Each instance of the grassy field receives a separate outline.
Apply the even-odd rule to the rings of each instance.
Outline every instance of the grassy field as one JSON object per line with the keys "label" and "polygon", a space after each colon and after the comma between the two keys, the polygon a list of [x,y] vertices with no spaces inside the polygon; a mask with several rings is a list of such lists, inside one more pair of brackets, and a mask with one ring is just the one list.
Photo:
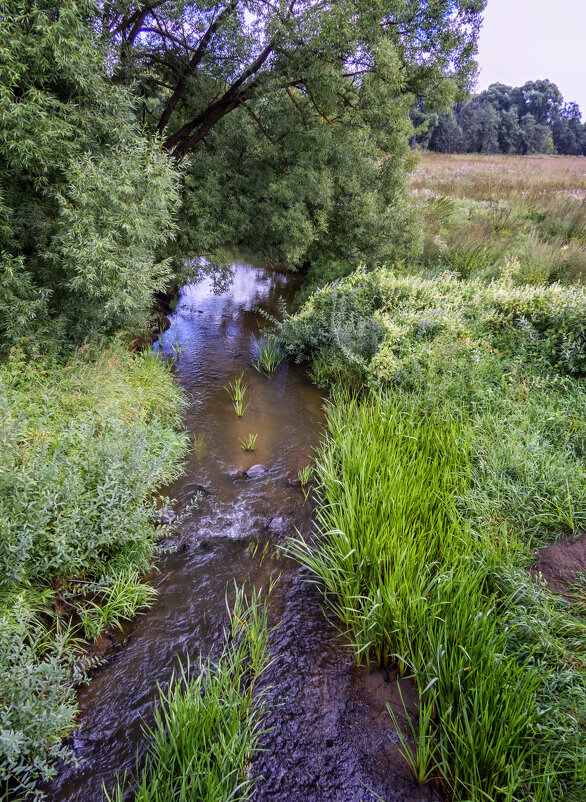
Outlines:
{"label": "grassy field", "polygon": [[442,263],[466,277],[470,275],[495,275],[505,263],[512,264],[522,281],[532,283],[554,280],[571,281],[582,280],[586,274],[586,158],[564,156],[489,156],[424,153],[411,181],[423,213],[425,232],[424,263],[428,265]]}
{"label": "grassy field", "polygon": [[404,742],[405,754],[419,780],[435,780],[451,799],[466,802],[556,800],[578,802],[586,797],[586,674],[583,654],[586,626],[583,577],[578,574],[562,599],[529,571],[535,547],[579,535],[586,527],[586,290],[582,284],[585,246],[584,159],[445,156],[425,154],[413,180],[425,227],[425,247],[421,263],[362,270],[314,292],[297,313],[282,323],[279,337],[284,351],[309,361],[315,380],[334,389],[328,412],[328,438],[315,463],[321,496],[318,520],[322,538],[310,546],[297,540],[291,550],[322,582],[326,599],[353,643],[357,660],[372,665],[393,662],[403,674],[415,676],[420,692],[419,730],[414,743]]}

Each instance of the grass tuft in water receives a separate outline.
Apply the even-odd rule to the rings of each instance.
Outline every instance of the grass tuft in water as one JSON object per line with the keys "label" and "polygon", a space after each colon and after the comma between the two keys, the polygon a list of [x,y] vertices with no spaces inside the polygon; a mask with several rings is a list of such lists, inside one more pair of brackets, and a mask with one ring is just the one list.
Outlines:
{"label": "grass tuft in water", "polygon": [[266,375],[269,375],[274,372],[282,361],[282,356],[279,349],[277,341],[274,335],[269,334],[256,343],[257,357],[253,364],[258,371]]}
{"label": "grass tuft in water", "polygon": [[231,399],[237,416],[242,417],[249,404],[244,405],[244,397],[248,386],[244,381],[244,372],[240,376],[230,381],[225,388]]}
{"label": "grass tuft in water", "polygon": [[[230,626],[226,632],[224,649],[215,664],[210,658],[200,660],[196,672],[188,665],[173,674],[167,690],[160,689],[154,724],[144,730],[150,745],[145,769],[134,790],[133,802],[192,802],[199,799],[208,802],[243,802],[250,799],[254,791],[255,779],[249,775],[250,762],[263,734],[263,692],[257,689],[257,682],[270,663],[266,601],[254,590],[249,601],[241,588],[236,587],[236,597],[230,611]],[[125,778],[120,780],[111,795],[104,794],[108,802],[122,802],[127,792],[127,782]]]}
{"label": "grass tuft in water", "polygon": [[242,446],[243,450],[247,451],[252,452],[256,449],[256,443],[258,435],[256,434],[250,433],[243,439],[239,439]]}
{"label": "grass tuft in water", "polygon": [[309,464],[298,470],[298,477],[300,484],[302,490],[306,501],[309,496],[310,490],[309,484],[314,472],[313,466]]}

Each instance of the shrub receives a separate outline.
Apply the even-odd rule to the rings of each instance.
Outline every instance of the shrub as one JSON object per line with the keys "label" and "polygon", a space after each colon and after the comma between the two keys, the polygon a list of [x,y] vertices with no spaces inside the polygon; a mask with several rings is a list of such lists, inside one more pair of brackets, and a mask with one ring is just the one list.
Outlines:
{"label": "shrub", "polygon": [[152,559],[157,537],[153,519],[155,489],[175,476],[186,448],[185,437],[176,431],[183,397],[166,364],[149,352],[134,356],[115,344],[103,353],[89,349],[78,352],[65,364],[48,360],[28,361],[17,353],[0,367],[0,610],[0,698],[3,706],[0,727],[0,778],[6,786],[32,793],[36,779],[50,777],[56,759],[70,757],[60,741],[74,726],[75,700],[72,684],[84,674],[76,665],[81,658],[75,636],[96,637],[106,625],[116,626],[146,604],[153,592],[138,579]]}

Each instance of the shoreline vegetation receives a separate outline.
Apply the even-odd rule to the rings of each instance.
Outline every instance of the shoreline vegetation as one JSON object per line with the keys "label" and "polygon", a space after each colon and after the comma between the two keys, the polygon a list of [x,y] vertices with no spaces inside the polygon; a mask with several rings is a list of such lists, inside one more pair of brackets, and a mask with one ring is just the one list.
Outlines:
{"label": "shoreline vegetation", "polygon": [[[266,731],[262,725],[264,710],[263,691],[256,688],[258,681],[271,663],[267,617],[267,601],[254,588],[248,599],[244,587],[236,587],[232,607],[226,600],[229,616],[229,625],[224,634],[224,646],[217,660],[201,659],[195,671],[189,666],[180,668],[172,677],[166,690],[160,689],[153,727],[144,729],[149,745],[149,753],[141,776],[133,784],[133,799],[137,802],[191,802],[196,799],[208,802],[245,801],[251,799],[257,779],[249,775],[249,763]],[[126,777],[118,782],[111,795],[105,793],[106,802],[122,802],[129,784]]]}
{"label": "shoreline vegetation", "polygon": [[[280,323],[279,342],[287,356],[308,361],[315,381],[333,389],[327,412],[327,439],[315,462],[320,503],[317,518],[320,536],[311,544],[295,539],[289,552],[312,571],[342,632],[349,637],[358,663],[385,667],[389,662],[418,683],[420,706],[415,743],[403,741],[405,755],[419,780],[433,780],[453,800],[560,800],[578,802],[586,793],[586,674],[583,654],[586,620],[583,577],[578,573],[564,597],[550,592],[544,580],[529,573],[535,548],[583,532],[586,527],[586,394],[583,381],[586,369],[586,295],[580,270],[562,276],[550,270],[530,272],[533,253],[492,259],[479,253],[469,270],[458,269],[456,247],[450,243],[449,213],[446,228],[443,256],[409,270],[400,264],[370,271],[367,266],[312,292],[296,313]],[[518,211],[517,197],[494,197],[510,177],[497,172],[492,159],[425,156],[419,179],[435,194],[422,202],[430,233],[444,206],[449,210],[476,203],[482,214],[506,220]],[[477,237],[474,212],[457,219],[461,239]],[[555,233],[584,252],[585,239],[574,227]],[[545,208],[557,203],[555,192],[534,194]],[[579,201],[569,211],[584,224],[586,211]],[[533,236],[521,223],[516,245]],[[465,175],[456,169],[449,197],[453,162],[466,165]],[[540,232],[556,222],[544,212]],[[583,189],[583,176],[574,176],[574,188]],[[498,189],[486,187],[487,176],[493,176]],[[546,183],[556,177],[540,175],[536,182]]]}
{"label": "shoreline vegetation", "polygon": [[1,564],[3,584],[0,600],[0,694],[4,705],[0,768],[0,782],[4,795],[34,794],[37,780],[52,777],[56,760],[71,758],[61,740],[75,728],[76,703],[74,687],[100,659],[84,648],[106,630],[114,630],[150,603],[154,591],[140,579],[152,565],[158,538],[155,522],[157,490],[180,472],[187,441],[180,429],[183,395],[168,366],[153,353],[131,354],[122,342],[108,345],[81,348],[65,362],[54,359],[29,360],[16,353],[0,367],[0,525],[3,541]]}

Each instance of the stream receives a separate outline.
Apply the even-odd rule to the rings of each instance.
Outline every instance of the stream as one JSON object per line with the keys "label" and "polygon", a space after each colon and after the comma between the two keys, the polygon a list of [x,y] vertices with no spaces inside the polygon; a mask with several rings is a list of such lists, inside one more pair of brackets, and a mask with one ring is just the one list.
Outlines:
{"label": "stream", "polygon": [[[439,798],[430,788],[418,788],[399,753],[399,740],[384,706],[388,700],[400,717],[403,711],[392,679],[357,669],[349,651],[323,613],[323,598],[306,573],[276,548],[294,534],[311,535],[312,506],[295,482],[299,469],[310,462],[324,427],[323,398],[298,366],[282,364],[269,379],[254,370],[255,340],[263,323],[258,307],[277,315],[279,298],[290,302],[297,282],[285,274],[245,264],[235,264],[231,287],[216,295],[209,279],[185,288],[159,346],[167,357],[175,359],[175,372],[189,399],[183,420],[193,442],[183,475],[166,491],[181,519],[170,531],[151,581],[158,593],[153,606],[124,629],[124,638],[79,693],[80,724],[70,740],[78,764],[64,767],[46,791],[50,802],[100,802],[102,783],[111,790],[118,772],[134,773],[144,760],[146,746],[141,727],[151,722],[159,682],[164,687],[179,660],[196,663],[200,652],[206,654],[221,642],[227,619],[225,599],[236,582],[268,588],[272,579],[279,578],[269,602],[273,664],[264,677],[269,708],[264,749],[253,760],[252,775],[260,777],[253,799],[259,801],[348,802],[376,800],[372,790],[387,802],[426,802]],[[242,418],[237,418],[225,385],[243,372],[248,388],[244,401],[250,403]],[[259,479],[244,479],[242,472],[258,462],[269,468]],[[250,433],[258,434],[255,452],[244,452],[239,441]],[[401,684],[410,714],[416,711],[413,694]],[[198,492],[201,500],[191,512],[188,507]]]}

